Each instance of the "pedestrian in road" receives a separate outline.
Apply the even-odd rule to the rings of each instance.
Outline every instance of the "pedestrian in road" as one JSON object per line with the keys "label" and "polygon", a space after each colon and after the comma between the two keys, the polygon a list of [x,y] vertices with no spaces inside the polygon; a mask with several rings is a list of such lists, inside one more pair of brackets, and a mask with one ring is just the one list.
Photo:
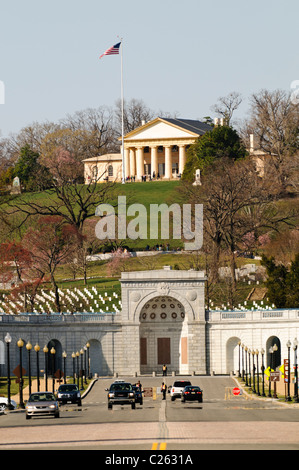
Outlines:
{"label": "pedestrian in road", "polygon": [[166,385],[163,381],[162,383],[161,390],[162,390],[163,396],[163,400],[166,400]]}

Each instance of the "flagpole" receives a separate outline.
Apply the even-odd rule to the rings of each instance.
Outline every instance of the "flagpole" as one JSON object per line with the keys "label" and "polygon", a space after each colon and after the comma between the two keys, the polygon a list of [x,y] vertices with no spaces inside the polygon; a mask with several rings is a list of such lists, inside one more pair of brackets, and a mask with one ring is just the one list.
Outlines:
{"label": "flagpole", "polygon": [[125,166],[124,145],[124,100],[123,79],[123,46],[122,37],[121,39],[121,103],[122,123],[122,183],[125,184],[126,179]]}

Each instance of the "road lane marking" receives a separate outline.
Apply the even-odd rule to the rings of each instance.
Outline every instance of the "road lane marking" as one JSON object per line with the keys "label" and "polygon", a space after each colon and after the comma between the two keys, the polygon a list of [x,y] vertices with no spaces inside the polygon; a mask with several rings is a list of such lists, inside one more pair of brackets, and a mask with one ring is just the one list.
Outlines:
{"label": "road lane marking", "polygon": [[[166,450],[167,444],[166,442],[162,442],[161,441],[160,446],[158,442],[154,442],[151,449],[152,450]],[[159,445],[159,449],[158,448]]]}

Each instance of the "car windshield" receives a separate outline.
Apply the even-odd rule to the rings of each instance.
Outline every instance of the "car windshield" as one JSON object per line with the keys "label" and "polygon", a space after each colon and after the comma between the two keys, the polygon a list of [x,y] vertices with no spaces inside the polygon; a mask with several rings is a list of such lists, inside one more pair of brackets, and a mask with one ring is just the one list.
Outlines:
{"label": "car windshield", "polygon": [[115,384],[112,384],[110,388],[111,391],[131,391],[132,389],[132,385],[128,383],[119,383]]}
{"label": "car windshield", "polygon": [[174,387],[185,387],[192,384],[190,383],[192,382],[186,381],[178,381],[174,383]]}
{"label": "car windshield", "polygon": [[76,385],[69,384],[71,385],[63,385],[59,386],[59,387],[58,391],[61,392],[67,392],[78,391],[78,386]]}
{"label": "car windshield", "polygon": [[32,402],[49,401],[54,401],[56,400],[54,395],[51,393],[46,393],[38,394],[39,393],[30,395],[29,401]]}
{"label": "car windshield", "polygon": [[185,386],[185,391],[201,391],[200,387],[196,386],[187,386],[186,388]]}

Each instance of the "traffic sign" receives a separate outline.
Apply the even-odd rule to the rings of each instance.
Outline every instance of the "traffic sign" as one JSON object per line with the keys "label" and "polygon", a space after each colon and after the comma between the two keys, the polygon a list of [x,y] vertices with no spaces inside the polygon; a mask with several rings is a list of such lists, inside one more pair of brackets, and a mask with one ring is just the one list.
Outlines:
{"label": "traffic sign", "polygon": [[237,396],[241,394],[241,390],[237,387],[234,387],[232,391],[233,393],[233,395]]}

